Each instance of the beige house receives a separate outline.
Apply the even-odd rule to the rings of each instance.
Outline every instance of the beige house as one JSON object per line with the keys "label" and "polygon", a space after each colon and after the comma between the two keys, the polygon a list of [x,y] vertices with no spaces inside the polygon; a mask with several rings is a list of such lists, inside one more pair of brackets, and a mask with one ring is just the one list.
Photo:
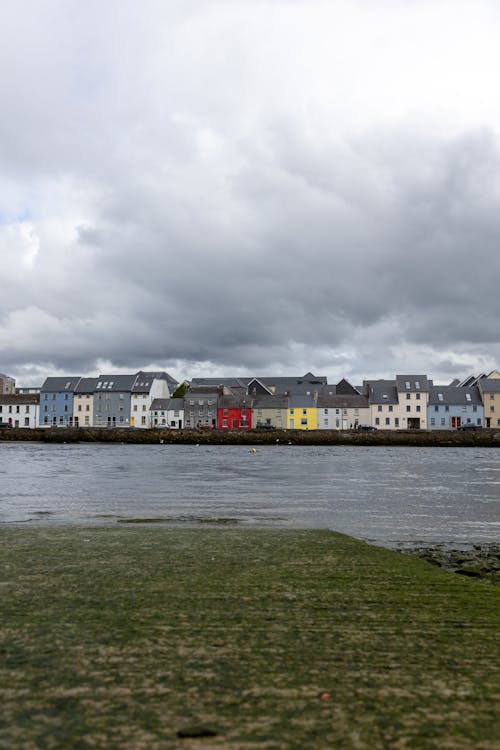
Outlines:
{"label": "beige house", "polygon": [[365,381],[363,387],[364,392],[368,397],[370,408],[370,424],[379,429],[393,430],[406,429],[427,429],[427,408],[429,396],[429,388],[432,383],[425,375],[397,375],[395,380],[387,380]]}
{"label": "beige house", "polygon": [[75,427],[90,427],[93,425],[94,411],[94,393],[99,378],[81,378],[78,384],[75,388],[73,402],[73,423]]}
{"label": "beige house", "polygon": [[289,400],[287,396],[275,396],[261,395],[253,398],[252,409],[252,419],[251,423],[254,428],[267,426],[271,426],[277,429],[287,429],[288,404]]}
{"label": "beige house", "polygon": [[478,385],[482,400],[484,409],[484,424],[486,428],[500,428],[500,378],[497,373],[495,376],[491,375],[478,381]]}

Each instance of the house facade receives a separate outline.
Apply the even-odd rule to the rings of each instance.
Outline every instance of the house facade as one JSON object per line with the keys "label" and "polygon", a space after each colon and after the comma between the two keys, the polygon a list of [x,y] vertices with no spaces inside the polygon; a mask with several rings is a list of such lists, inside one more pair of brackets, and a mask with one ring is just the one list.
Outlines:
{"label": "house facade", "polygon": [[353,393],[353,394],[325,396],[318,396],[317,403],[317,419],[318,429],[333,430],[338,430],[357,429],[360,424],[370,424],[370,408],[367,397],[362,395]]}
{"label": "house facade", "polygon": [[155,399],[165,399],[171,397],[171,389],[174,390],[178,383],[165,372],[151,372],[139,371],[136,375],[135,381],[132,386],[130,396],[131,403],[130,424],[131,427],[148,428],[152,426],[151,417],[151,405]]}
{"label": "house facade", "polygon": [[224,430],[229,429],[248,429],[252,427],[252,416],[251,399],[245,396],[237,395],[233,393],[225,393],[219,398],[218,409],[218,420],[217,427]]}
{"label": "house facade", "polygon": [[298,396],[290,396],[288,400],[288,405],[287,428],[298,430],[316,430],[318,426],[317,413],[317,398],[313,395],[300,395]]}
{"label": "house facade", "polygon": [[40,390],[39,421],[39,426],[44,427],[68,427],[73,426],[73,406],[74,392],[80,380],[80,376],[66,376],[64,377],[50,377],[46,379]]}
{"label": "house facade", "polygon": [[0,394],[0,422],[10,424],[15,428],[35,428],[39,426],[39,394],[10,394]]}
{"label": "house facade", "polygon": [[182,429],[184,425],[184,399],[180,398],[166,398],[168,399],[155,398],[151,405],[151,425],[153,428],[162,427],[173,429]]}
{"label": "house facade", "polygon": [[219,399],[223,394],[225,388],[218,386],[202,386],[196,387],[190,386],[187,390],[184,397],[184,421],[186,429],[194,429],[202,427],[207,428],[216,428],[218,419],[218,409]]}
{"label": "house facade", "polygon": [[427,428],[431,430],[450,430],[459,429],[465,424],[473,424],[477,426],[483,426],[484,420],[484,411],[480,393],[477,385],[467,387],[447,386],[431,386],[429,390],[429,397],[427,409]]}
{"label": "house facade", "polygon": [[264,426],[273,427],[277,429],[286,429],[288,422],[288,396],[260,395],[252,398],[252,426],[258,428]]}
{"label": "house facade", "polygon": [[89,427],[93,426],[94,414],[93,406],[94,402],[94,392],[96,388],[98,380],[97,378],[81,378],[74,391],[73,408],[73,422],[75,427]]}
{"label": "house facade", "polygon": [[500,378],[496,377],[488,377],[478,380],[478,387],[480,392],[484,410],[484,426],[487,428],[500,428]]}

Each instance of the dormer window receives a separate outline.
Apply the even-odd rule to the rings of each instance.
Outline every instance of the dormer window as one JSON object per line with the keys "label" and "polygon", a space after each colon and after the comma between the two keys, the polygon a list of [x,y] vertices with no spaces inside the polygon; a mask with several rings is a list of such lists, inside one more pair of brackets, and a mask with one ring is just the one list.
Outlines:
{"label": "dormer window", "polygon": [[411,386],[410,383],[410,381],[406,381],[405,384],[406,389],[409,390]]}
{"label": "dormer window", "polygon": [[465,396],[466,400],[469,402],[471,401],[471,397],[470,393],[466,393]]}
{"label": "dormer window", "polygon": [[416,389],[420,389],[420,383],[419,381],[415,381],[415,387]]}

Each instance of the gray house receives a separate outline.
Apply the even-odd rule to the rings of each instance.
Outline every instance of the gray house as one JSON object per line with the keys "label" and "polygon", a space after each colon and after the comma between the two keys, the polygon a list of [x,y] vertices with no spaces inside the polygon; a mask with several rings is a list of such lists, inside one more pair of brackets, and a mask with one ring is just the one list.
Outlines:
{"label": "gray house", "polygon": [[111,374],[109,375],[100,375],[97,380],[93,396],[93,404],[94,426],[99,427],[129,427],[131,414],[131,391],[136,379],[136,374],[124,375]]}

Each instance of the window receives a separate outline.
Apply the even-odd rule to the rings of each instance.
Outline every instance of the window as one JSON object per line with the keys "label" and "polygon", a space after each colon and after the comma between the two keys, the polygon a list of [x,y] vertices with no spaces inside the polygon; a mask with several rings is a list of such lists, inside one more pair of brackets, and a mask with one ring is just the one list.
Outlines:
{"label": "window", "polygon": [[290,409],[290,415],[294,415],[294,409],[292,409],[294,408]]}
{"label": "window", "polygon": [[324,425],[327,426],[328,424],[328,419],[326,419],[328,418],[324,419]]}
{"label": "window", "polygon": [[25,427],[29,427],[29,417],[25,417],[24,425]]}
{"label": "window", "polygon": [[475,405],[473,405],[472,410],[473,412],[477,412],[477,406]]}
{"label": "window", "polygon": [[416,407],[416,412],[420,412],[421,411],[421,407],[422,406],[418,405]]}
{"label": "window", "polygon": [[[388,406],[388,410],[389,412],[393,412],[393,406],[392,404]],[[358,410],[354,410],[356,411],[354,412],[359,414],[359,411]]]}
{"label": "window", "polygon": [[445,419],[443,416],[441,419],[441,425],[444,426],[445,424]]}
{"label": "window", "polygon": [[385,422],[386,425],[390,425],[390,418],[388,417],[386,417]]}
{"label": "window", "polygon": [[88,403],[86,406],[86,411],[90,411],[90,406]]}
{"label": "window", "polygon": [[434,406],[434,411],[437,412],[439,411],[439,406],[437,405]]}
{"label": "window", "polygon": [[411,394],[410,393],[406,393],[406,398],[408,401],[411,397]]}
{"label": "window", "polygon": [[64,399],[67,400],[68,400],[68,394],[66,394],[68,393],[64,394]]}
{"label": "window", "polygon": [[466,393],[465,396],[466,400],[470,402],[471,402],[471,397],[470,393]]}
{"label": "window", "polygon": [[133,407],[133,411],[136,412],[137,412],[138,408],[137,410],[137,404],[134,404]]}
{"label": "window", "polygon": [[141,423],[142,425],[146,425],[146,416],[142,416],[141,419]]}
{"label": "window", "polygon": [[[229,409],[225,408],[223,410],[223,416],[226,417],[228,416],[228,410]],[[292,412],[293,414],[293,409]]]}
{"label": "window", "polygon": [[377,408],[378,412],[381,412],[382,410],[382,405],[378,405]]}
{"label": "window", "polygon": [[326,407],[324,410],[324,414],[328,414],[328,410]]}
{"label": "window", "polygon": [[437,395],[438,401],[442,402],[444,397],[443,398],[443,393],[438,393]]}
{"label": "window", "polygon": [[223,427],[227,427],[228,426],[228,422],[227,419],[223,419],[222,424]]}
{"label": "window", "polygon": [[307,415],[307,409],[302,409],[302,415],[305,416]]}
{"label": "window", "polygon": [[415,394],[416,400],[420,400],[420,393],[417,393]]}
{"label": "window", "polygon": [[378,425],[380,424],[380,419],[381,418],[377,417],[375,419],[375,424]]}
{"label": "window", "polygon": [[27,414],[28,413],[30,412],[30,408],[29,405],[26,405],[26,406],[25,410]]}
{"label": "window", "polygon": [[85,425],[88,426],[89,424],[89,416],[85,416]]}
{"label": "window", "polygon": [[410,382],[408,381],[406,381],[405,384],[406,389],[410,389],[411,385],[410,387]]}
{"label": "window", "polygon": [[495,410],[495,409],[494,405],[490,405],[490,412],[494,412]]}
{"label": "window", "polygon": [[301,425],[306,426],[307,426],[307,418],[301,418]]}
{"label": "window", "polygon": [[430,421],[432,426],[436,425],[435,424],[435,418],[433,417],[432,416]]}
{"label": "window", "polygon": [[411,411],[411,407],[412,406],[408,405],[406,407],[406,412],[410,412]]}
{"label": "window", "polygon": [[77,409],[80,413],[82,410],[82,405],[80,404],[78,404]]}
{"label": "window", "polygon": [[445,412],[449,412],[449,405],[445,405]]}
{"label": "window", "polygon": [[[419,381],[415,381],[415,387],[416,389],[420,389],[420,383]],[[418,395],[417,396],[418,398]]]}
{"label": "window", "polygon": [[146,411],[146,407],[147,408],[145,404],[143,404],[142,407],[142,411]]}

